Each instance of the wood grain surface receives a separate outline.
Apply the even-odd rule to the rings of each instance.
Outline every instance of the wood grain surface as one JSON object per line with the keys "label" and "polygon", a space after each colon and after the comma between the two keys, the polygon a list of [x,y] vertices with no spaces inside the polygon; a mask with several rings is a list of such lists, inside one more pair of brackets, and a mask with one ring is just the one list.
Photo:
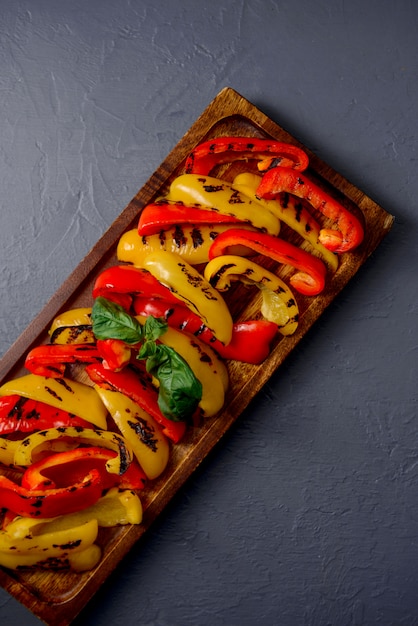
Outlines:
{"label": "wood grain surface", "polygon": [[[182,172],[187,155],[201,141],[223,135],[269,137],[299,145],[308,152],[310,163],[307,175],[362,219],[365,229],[365,238],[359,249],[342,255],[337,273],[328,276],[325,290],[317,297],[297,296],[300,318],[298,330],[290,337],[279,337],[269,357],[260,367],[229,361],[230,386],[222,412],[214,418],[209,419],[199,428],[190,429],[183,441],[172,448],[171,460],[164,474],[141,494],[144,507],[143,525],[100,530],[100,544],[103,549],[103,558],[95,570],[81,574],[34,571],[12,572],[0,569],[0,582],[5,589],[43,621],[52,626],[64,626],[70,624],[109,575],[120,563],[133,544],[139,540],[171,499],[281,364],[326,308],[366,261],[392,226],[393,217],[306,148],[262,112],[231,88],[225,88],[219,93],[98,242],[5,355],[0,363],[0,377],[2,381],[27,373],[23,366],[25,355],[33,346],[48,342],[48,329],[54,317],[61,311],[75,307],[92,305],[92,286],[98,274],[106,267],[117,264],[116,249],[119,238],[126,231],[135,227],[142,208],[165,191],[172,180]],[[236,320],[254,318],[259,312],[261,295],[240,286],[234,293],[234,301],[226,294]],[[230,181],[239,169],[248,171],[255,167],[249,163],[223,167],[219,175]],[[289,232],[290,241],[297,242],[297,236]],[[277,268],[277,274],[285,276],[285,269]]]}

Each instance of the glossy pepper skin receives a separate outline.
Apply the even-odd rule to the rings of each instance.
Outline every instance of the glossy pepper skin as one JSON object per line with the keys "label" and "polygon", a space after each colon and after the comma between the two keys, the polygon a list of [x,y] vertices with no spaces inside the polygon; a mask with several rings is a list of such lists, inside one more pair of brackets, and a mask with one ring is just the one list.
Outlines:
{"label": "glossy pepper skin", "polygon": [[[218,235],[228,229],[231,224],[218,223],[220,224],[201,224],[197,225],[187,224],[180,224],[169,226],[158,233],[144,236],[139,235],[136,229],[132,229],[122,235],[118,243],[117,256],[119,261],[130,263],[136,267],[141,267],[145,257],[152,252],[165,251],[175,253],[182,257],[185,261],[192,265],[199,265],[208,261],[208,252],[212,243]],[[246,224],[242,224],[242,228],[252,228]],[[201,211],[207,213],[211,211]]]}
{"label": "glossy pepper skin", "polygon": [[128,311],[132,303],[132,297],[136,294],[142,294],[148,297],[158,298],[162,298],[169,301],[176,302],[177,300],[167,287],[163,285],[148,271],[143,268],[126,265],[116,265],[108,268],[101,272],[97,278],[93,290],[93,298],[103,297],[119,304]]}
{"label": "glossy pepper skin", "polygon": [[268,171],[263,177],[256,193],[261,198],[274,198],[278,193],[286,192],[308,201],[314,208],[333,221],[336,229],[322,229],[319,238],[320,242],[327,248],[336,253],[347,252],[356,248],[362,242],[364,235],[363,227],[355,215],[349,211],[339,202],[302,174],[291,169],[278,167]]}
{"label": "glossy pepper skin", "polygon": [[[268,207],[282,222],[286,224],[311,245],[332,271],[336,271],[338,267],[338,256],[331,251],[322,244],[319,239],[320,235],[320,226],[310,213],[305,205],[303,200],[287,193],[288,192],[279,193],[274,199],[266,200],[262,198],[258,200],[266,202]],[[233,185],[251,197],[257,197],[257,191],[261,183],[262,178],[256,174],[250,173],[241,173],[236,176],[233,182]]]}
{"label": "glossy pepper skin", "polygon": [[160,200],[146,206],[142,211],[139,218],[138,227],[138,233],[141,237],[149,235],[157,234],[172,226],[189,224],[195,227],[198,225],[211,225],[211,229],[222,224],[241,223],[238,219],[228,215],[224,215],[216,211],[204,210],[200,205],[188,206],[180,202],[171,202],[168,200]]}
{"label": "glossy pepper skin", "polygon": [[291,335],[296,331],[298,324],[299,312],[297,303],[291,290],[278,276],[250,260],[234,255],[226,255],[213,258],[205,267],[205,276],[214,287],[221,291],[227,291],[231,286],[232,282],[237,280],[250,285],[255,285],[261,290],[263,301],[261,308],[262,315],[268,320],[277,324],[278,331],[283,335]]}
{"label": "glossy pepper skin", "polygon": [[52,454],[30,465],[25,471],[21,480],[21,486],[29,490],[36,490],[70,486],[78,482],[93,469],[99,471],[103,491],[118,485],[122,489],[142,489],[146,481],[146,476],[136,462],[131,462],[123,474],[112,473],[107,470],[106,463],[117,456],[117,452],[101,447],[89,446]]}
{"label": "glossy pepper skin", "polygon": [[71,568],[77,571],[84,571],[95,566],[100,558],[101,554],[100,548],[94,543],[97,538],[98,532],[97,520],[91,519],[77,526],[70,526],[64,529],[52,531],[40,532],[36,535],[17,538],[11,538],[7,531],[0,532],[0,565],[9,569],[26,569],[36,566],[41,568],[54,570]]}
{"label": "glossy pepper skin", "polygon": [[64,311],[55,317],[48,332],[49,338],[51,344],[91,344],[96,342],[92,331],[91,320],[91,307],[83,307],[81,308],[76,308]]}
{"label": "glossy pepper skin", "polygon": [[0,396],[17,395],[43,402],[57,408],[76,415],[96,426],[103,429],[107,429],[107,412],[96,392],[89,386],[65,377],[54,378],[29,374],[6,382],[0,388]]}
{"label": "glossy pepper skin", "polygon": [[271,236],[265,233],[254,233],[242,231],[238,229],[231,229],[215,241],[210,250],[210,259],[227,254],[229,249],[239,244],[247,246],[257,253],[268,257],[280,263],[295,267],[299,271],[290,277],[290,283],[297,291],[305,295],[312,296],[321,293],[325,286],[326,268],[320,259],[280,238]]}
{"label": "glossy pepper skin", "polygon": [[182,174],[172,181],[168,196],[169,200],[181,201],[186,204],[197,203],[204,209],[214,210],[225,215],[234,217],[264,232],[276,235],[280,232],[280,222],[275,215],[247,196],[222,179],[195,174]]}
{"label": "glossy pepper skin", "polygon": [[177,444],[184,436],[186,429],[186,422],[176,422],[165,417],[162,413],[158,405],[158,393],[151,380],[150,376],[146,371],[144,362],[139,361],[135,366],[129,366],[118,372],[108,370],[99,364],[87,366],[86,372],[94,384],[102,388],[117,391],[127,396],[142,407],[142,409],[155,419],[160,426],[164,435]]}
{"label": "glossy pepper skin", "polygon": [[143,267],[151,273],[158,281],[164,285],[175,295],[177,299],[183,301],[187,307],[199,316],[204,324],[210,329],[216,338],[224,344],[228,344],[232,337],[233,322],[230,311],[222,297],[195,268],[182,259],[179,255],[167,252],[155,252],[144,258]]}
{"label": "glossy pepper skin", "polygon": [[161,317],[172,327],[177,330],[186,332],[195,336],[215,350],[223,359],[239,361],[252,364],[261,364],[269,354],[271,344],[277,333],[277,324],[264,320],[249,320],[233,324],[232,337],[230,342],[226,345],[215,338],[213,334],[202,322],[201,318],[182,304],[176,305],[159,300],[136,297],[133,303],[133,309],[137,315]]}
{"label": "glossy pepper skin", "polygon": [[[309,157],[303,150],[292,144],[271,139],[227,136],[209,140],[201,143],[189,154],[185,164],[186,173],[203,174],[208,175],[215,166],[239,160],[255,159],[264,162],[267,158],[267,163],[271,163],[272,158],[277,165],[296,168],[295,169],[301,171],[307,168],[309,163]],[[262,169],[269,166],[265,164]]]}
{"label": "glossy pepper skin", "polygon": [[116,451],[116,455],[109,458],[106,462],[106,468],[108,472],[121,475],[126,472],[133,459],[132,449],[122,435],[115,432],[69,427],[67,428],[52,428],[30,434],[24,439],[13,443],[14,456],[13,463],[17,468],[26,468],[39,460],[39,456],[46,452],[50,453],[54,451],[54,446],[61,441],[68,444],[68,451],[80,446],[80,444],[107,448]]}
{"label": "glossy pepper skin", "polygon": [[120,392],[97,386],[97,391],[123,436],[129,443],[138,462],[148,479],[152,480],[160,476],[167,466],[170,450],[168,442],[154,419],[149,415],[135,402]]}
{"label": "glossy pepper skin", "polygon": [[102,484],[99,470],[92,469],[83,479],[72,485],[63,488],[49,489],[29,490],[16,483],[5,476],[0,475],[0,499],[2,506],[20,515],[27,517],[47,518],[76,511],[91,505],[100,498],[102,491]]}
{"label": "glossy pepper skin", "polygon": [[100,361],[101,357],[96,347],[89,344],[56,345],[55,344],[38,346],[30,350],[25,359],[25,367],[33,374],[54,378],[63,378],[65,374],[67,364],[76,363],[92,363]]}
{"label": "glossy pepper skin", "polygon": [[38,430],[43,430],[47,428],[72,426],[91,427],[90,423],[69,412],[59,409],[45,403],[14,394],[0,397],[0,435],[5,435],[16,432],[29,433]]}

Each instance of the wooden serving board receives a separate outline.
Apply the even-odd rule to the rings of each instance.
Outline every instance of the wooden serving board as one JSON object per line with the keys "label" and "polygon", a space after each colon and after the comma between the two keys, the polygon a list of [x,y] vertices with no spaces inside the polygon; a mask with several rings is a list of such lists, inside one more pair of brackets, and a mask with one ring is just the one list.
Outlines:
{"label": "wooden serving board", "polygon": [[[0,569],[0,582],[7,591],[43,621],[52,626],[64,626],[70,624],[135,543],[139,540],[178,490],[237,418],[331,302],[355,274],[389,231],[393,223],[393,217],[302,145],[293,137],[233,89],[225,88],[219,93],[103,236],[5,355],[0,364],[1,382],[27,373],[23,366],[25,355],[33,346],[48,342],[47,332],[54,317],[61,311],[76,307],[92,305],[92,287],[97,276],[106,267],[117,264],[116,248],[119,238],[126,230],[135,228],[141,208],[166,191],[174,177],[182,173],[187,155],[201,141],[223,135],[273,138],[295,144],[305,149],[310,158],[309,176],[363,220],[365,228],[365,238],[361,246],[353,252],[342,255],[337,273],[328,277],[325,290],[317,297],[297,296],[300,312],[299,328],[293,336],[278,339],[273,351],[261,367],[234,362],[228,363],[230,386],[222,412],[198,428],[192,428],[181,443],[172,447],[171,461],[165,473],[141,494],[144,507],[143,525],[100,530],[100,542],[103,548],[103,558],[95,570],[81,574],[35,571],[13,572]],[[234,305],[228,295],[235,319],[250,319],[259,315],[260,295],[243,287],[234,292]],[[236,165],[223,168],[222,177],[231,180],[237,172]],[[257,171],[250,162],[237,165],[241,169]],[[284,268],[276,271],[285,277],[286,273]]]}

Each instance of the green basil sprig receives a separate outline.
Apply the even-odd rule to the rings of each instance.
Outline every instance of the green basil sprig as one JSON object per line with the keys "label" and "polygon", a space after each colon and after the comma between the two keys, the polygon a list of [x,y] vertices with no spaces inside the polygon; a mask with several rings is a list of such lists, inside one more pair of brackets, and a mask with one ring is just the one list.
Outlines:
{"label": "green basil sprig", "polygon": [[141,344],[136,358],[146,360],[146,370],[159,381],[158,405],[164,416],[174,421],[189,421],[196,409],[202,397],[202,386],[185,359],[171,347],[158,342],[159,338],[166,332],[168,325],[162,318],[148,317],[143,325],[134,317],[127,312],[121,306],[102,297],[95,298],[92,313],[92,326],[94,335],[98,339],[118,339],[130,345]]}

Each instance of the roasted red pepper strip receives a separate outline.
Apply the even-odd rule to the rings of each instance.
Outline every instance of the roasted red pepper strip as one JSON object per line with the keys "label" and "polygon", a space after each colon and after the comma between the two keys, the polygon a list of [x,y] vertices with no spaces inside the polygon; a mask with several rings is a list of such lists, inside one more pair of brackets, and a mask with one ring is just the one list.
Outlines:
{"label": "roasted red pepper strip", "polygon": [[320,187],[298,172],[288,168],[277,167],[270,170],[264,175],[256,192],[257,197],[268,199],[272,199],[279,193],[286,192],[297,196],[308,201],[313,207],[335,223],[337,229],[322,229],[319,236],[319,240],[325,247],[334,252],[341,253],[349,251],[355,248],[362,242],[364,235],[363,227],[355,215],[348,210],[334,198],[328,194]]}
{"label": "roasted red pepper strip", "polygon": [[100,361],[101,357],[96,347],[90,344],[79,344],[65,345],[53,344],[51,345],[43,345],[33,348],[27,355],[25,361],[25,366],[31,373],[52,378],[62,378],[65,374],[66,365],[72,363],[80,362],[87,363],[92,363]]}
{"label": "roasted red pepper strip", "polygon": [[91,424],[85,420],[75,415],[49,405],[45,403],[21,396],[17,395],[7,395],[0,398],[0,435],[4,435],[16,432],[28,433],[49,428],[55,428],[71,426],[78,426],[86,428],[91,428]]}
{"label": "roasted red pepper strip", "polygon": [[219,235],[213,243],[209,251],[209,258],[212,259],[218,256],[228,254],[228,249],[238,245],[247,246],[256,253],[273,259],[281,263],[293,266],[300,271],[290,277],[290,283],[300,293],[311,296],[316,295],[325,288],[326,267],[320,259],[284,240],[268,234],[236,229],[231,229]]}
{"label": "roasted red pepper strip", "polygon": [[146,371],[144,362],[138,362],[138,365],[134,367],[125,367],[122,371],[118,372],[110,371],[100,364],[88,365],[86,371],[92,381],[103,388],[121,392],[135,402],[160,425],[163,433],[176,444],[182,439],[186,430],[186,422],[176,422],[167,418],[162,414],[158,404],[158,392],[152,383],[149,375]]}
{"label": "roasted red pepper strip", "polygon": [[138,297],[133,301],[133,309],[137,315],[163,317],[171,327],[194,335],[212,347],[223,359],[230,359],[253,364],[259,364],[270,354],[270,346],[277,333],[277,324],[264,320],[252,320],[234,324],[231,341],[226,345],[216,339],[211,331],[202,323],[201,318],[182,305],[175,305],[156,299],[152,300]]}
{"label": "roasted red pepper strip", "polygon": [[100,340],[98,339],[96,343],[97,349],[102,359],[103,366],[107,369],[115,371],[119,371],[129,363],[131,358],[131,347],[122,341],[117,339],[110,339]]}
{"label": "roasted red pepper strip", "polygon": [[144,269],[127,265],[117,265],[104,270],[97,278],[93,290],[93,299],[101,296],[119,304],[127,310],[130,308],[133,294],[143,294],[148,297],[157,298],[162,298],[168,301],[174,302],[178,302],[178,300],[167,287],[163,286],[151,273]]}
{"label": "roasted red pepper strip", "polygon": [[70,486],[79,482],[92,470],[97,470],[100,474],[103,489],[108,489],[115,486],[125,489],[142,489],[147,481],[145,474],[136,462],[132,461],[122,475],[108,472],[106,468],[107,461],[117,456],[115,451],[99,447],[84,447],[55,453],[34,463],[25,470],[21,480],[21,486],[29,490],[55,489]]}
{"label": "roasted red pepper strip", "polygon": [[101,496],[103,487],[100,472],[94,468],[80,481],[67,487],[52,489],[29,490],[0,474],[0,500],[2,508],[8,509],[21,516],[35,518],[48,518],[75,512],[83,509],[95,503]]}
{"label": "roasted red pepper strip", "polygon": [[185,164],[186,173],[190,173],[208,175],[214,167],[220,164],[228,163],[238,160],[263,160],[268,157],[274,157],[281,166],[290,167],[303,172],[308,166],[309,162],[308,155],[300,148],[291,144],[270,139],[242,137],[220,137],[199,144],[189,155]]}
{"label": "roasted red pepper strip", "polygon": [[218,224],[241,223],[238,219],[207,208],[203,211],[200,205],[194,206],[187,206],[179,202],[172,202],[168,200],[163,200],[147,205],[141,213],[138,224],[138,231],[139,235],[144,236],[155,234],[173,225],[189,224],[198,225],[207,224],[220,225]]}

